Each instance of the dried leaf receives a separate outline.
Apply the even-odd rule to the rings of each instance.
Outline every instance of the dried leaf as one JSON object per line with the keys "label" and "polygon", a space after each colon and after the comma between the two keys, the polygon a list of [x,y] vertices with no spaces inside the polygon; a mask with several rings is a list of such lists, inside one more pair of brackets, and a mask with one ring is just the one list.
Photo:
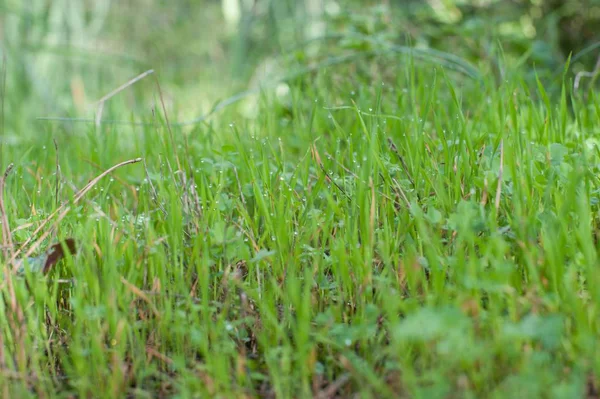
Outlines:
{"label": "dried leaf", "polygon": [[[52,267],[65,257],[65,253],[61,242],[53,245],[43,254],[39,256],[27,258],[27,262],[25,262],[21,259],[14,261],[18,264],[17,275],[25,275],[25,268],[27,267],[31,273],[41,273],[46,275]],[[65,247],[70,254],[74,255],[76,252],[76,248],[74,239],[70,238],[64,241]]]}

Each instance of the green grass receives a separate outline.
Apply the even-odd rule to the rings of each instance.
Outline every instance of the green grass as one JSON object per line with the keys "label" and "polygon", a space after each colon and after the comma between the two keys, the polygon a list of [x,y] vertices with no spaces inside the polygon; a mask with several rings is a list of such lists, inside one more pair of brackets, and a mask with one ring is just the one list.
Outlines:
{"label": "green grass", "polygon": [[92,125],[39,122],[38,136],[1,149],[3,162],[16,164],[6,183],[5,201],[14,241],[24,243],[42,221],[94,177],[118,162],[141,157],[145,162],[124,166],[99,182],[59,223],[44,247],[71,236],[79,243],[78,255],[66,259],[44,279],[36,275],[2,281],[0,388],[9,397],[273,397],[361,397],[466,398],[497,397],[560,398],[592,397],[600,375],[599,327],[600,283],[597,242],[600,196],[600,100],[592,93],[585,103],[565,89],[558,99],[545,95],[543,85],[531,90],[515,72],[498,86],[490,75],[477,80],[427,64],[415,64],[408,59],[379,59],[316,69],[289,82],[290,94],[279,98],[267,92],[250,100],[258,103],[258,118],[246,121],[228,106],[200,125],[168,127],[159,106],[146,126],[106,125],[97,130]]}

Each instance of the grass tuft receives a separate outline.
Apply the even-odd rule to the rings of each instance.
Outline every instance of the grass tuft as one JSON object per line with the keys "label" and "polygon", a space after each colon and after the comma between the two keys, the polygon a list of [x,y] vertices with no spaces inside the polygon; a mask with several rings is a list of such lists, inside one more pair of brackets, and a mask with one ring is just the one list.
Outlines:
{"label": "grass tuft", "polygon": [[[600,102],[592,89],[587,99],[572,92],[566,69],[559,91],[537,76],[532,86],[519,68],[503,65],[500,74],[487,73],[456,55],[395,45],[375,35],[345,35],[328,54],[273,78],[269,83],[217,103],[210,115],[179,124],[170,90],[155,83],[153,113],[127,126],[104,121],[127,122],[123,112],[104,109],[105,120],[97,125],[39,122],[40,133],[1,148],[3,162],[14,164],[10,177],[0,180],[4,273],[0,288],[0,386],[5,397],[347,397],[597,397],[600,372],[599,332],[600,278],[597,272],[600,200]],[[62,259],[40,274],[31,269],[19,276],[11,270],[36,253],[59,254]],[[245,119],[232,104],[251,95],[255,116]],[[149,71],[113,92],[133,85]]]}

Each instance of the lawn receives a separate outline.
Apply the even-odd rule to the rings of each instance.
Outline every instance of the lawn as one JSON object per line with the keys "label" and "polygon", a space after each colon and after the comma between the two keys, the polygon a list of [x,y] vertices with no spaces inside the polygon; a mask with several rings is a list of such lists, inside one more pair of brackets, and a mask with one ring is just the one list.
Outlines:
{"label": "lawn", "polygon": [[[102,123],[95,123],[98,103],[90,120],[47,118],[48,105],[25,111],[3,129],[2,164],[5,174],[1,212],[4,259],[0,308],[0,391],[3,397],[68,397],[487,398],[595,398],[600,396],[600,282],[598,240],[600,229],[600,98],[585,78],[576,90],[569,60],[551,73],[515,59],[494,57],[495,70],[487,59],[468,61],[451,53],[393,45],[370,33],[354,34],[347,43],[329,43],[325,56],[312,63],[293,53],[294,66],[263,87],[217,101],[220,91],[205,83],[215,111],[190,118],[190,101],[207,102],[202,91],[177,92],[168,72],[158,67],[107,100]],[[3,92],[10,113],[26,84],[17,75]],[[103,96],[146,70],[140,68],[123,80],[98,78]],[[75,253],[55,245],[72,237]],[[137,114],[130,109],[131,92],[146,96],[135,100]],[[64,255],[57,263],[43,252]],[[75,100],[78,79],[69,87]]]}

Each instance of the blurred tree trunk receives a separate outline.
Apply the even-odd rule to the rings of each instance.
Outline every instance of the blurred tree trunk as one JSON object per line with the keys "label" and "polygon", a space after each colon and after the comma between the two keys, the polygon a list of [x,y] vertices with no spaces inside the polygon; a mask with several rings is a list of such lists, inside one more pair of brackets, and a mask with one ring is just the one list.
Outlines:
{"label": "blurred tree trunk", "polygon": [[547,0],[543,2],[545,15],[555,13],[558,19],[560,47],[564,55],[568,56],[571,52],[575,53],[581,50],[595,40],[600,40],[600,0]]}

